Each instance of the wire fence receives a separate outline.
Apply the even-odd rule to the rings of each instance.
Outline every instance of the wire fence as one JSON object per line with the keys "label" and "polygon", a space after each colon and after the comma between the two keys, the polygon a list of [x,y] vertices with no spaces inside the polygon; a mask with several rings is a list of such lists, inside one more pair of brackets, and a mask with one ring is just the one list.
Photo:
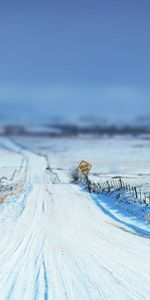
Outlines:
{"label": "wire fence", "polygon": [[134,202],[137,202],[141,204],[150,205],[150,191],[149,193],[144,191],[145,190],[141,187],[136,187],[124,182],[121,178],[118,180],[108,180],[104,182],[92,182],[86,175],[86,181],[88,190],[90,193],[94,193],[101,194],[99,193],[111,194],[115,193],[116,198],[120,198],[121,197],[123,192],[126,192],[126,196],[131,198],[130,199]]}
{"label": "wire fence", "polygon": [[10,177],[6,177],[4,176],[0,177],[0,195],[4,193],[5,192],[10,192],[16,188],[16,186],[21,185],[22,178],[15,178],[19,175],[20,175],[24,167],[26,170],[27,163],[28,161],[26,157],[25,156],[22,160],[21,164],[18,169],[16,167]]}

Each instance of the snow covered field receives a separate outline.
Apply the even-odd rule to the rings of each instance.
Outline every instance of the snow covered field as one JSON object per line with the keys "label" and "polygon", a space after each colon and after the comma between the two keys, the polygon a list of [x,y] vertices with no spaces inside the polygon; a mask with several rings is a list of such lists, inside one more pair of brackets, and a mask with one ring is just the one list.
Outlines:
{"label": "snow covered field", "polygon": [[[124,215],[122,211],[114,209],[112,199],[95,199],[95,195],[90,195],[80,186],[73,184],[70,174],[70,169],[77,166],[81,159],[89,161],[93,166],[90,177],[96,180],[105,180],[120,175],[132,184],[143,184],[148,190],[150,181],[149,158],[150,140],[143,137],[139,138],[128,137],[125,141],[124,137],[114,138],[74,138],[70,139],[64,138],[54,139],[36,138],[17,138],[12,140],[1,138],[0,143],[1,160],[0,165],[0,176],[8,177],[2,184],[8,188],[13,184],[12,194],[7,195],[0,207],[0,299],[5,300],[66,300],[76,300],[80,299],[93,300],[109,299],[116,300],[124,299],[149,300],[150,290],[150,271],[149,267],[150,257],[149,223],[138,222],[129,215]],[[13,170],[17,170],[13,178]]]}

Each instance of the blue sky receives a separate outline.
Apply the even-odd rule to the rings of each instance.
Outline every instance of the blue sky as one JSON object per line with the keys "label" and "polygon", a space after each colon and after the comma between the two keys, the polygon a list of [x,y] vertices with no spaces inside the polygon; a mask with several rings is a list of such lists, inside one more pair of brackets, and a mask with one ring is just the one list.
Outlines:
{"label": "blue sky", "polygon": [[58,115],[73,118],[80,115],[93,115],[103,117],[107,117],[112,120],[121,119],[127,120],[135,118],[139,115],[150,115],[150,56],[150,4],[148,0],[114,1],[110,0],[100,1],[91,0],[61,1],[32,0],[21,1],[1,1],[0,10],[0,94],[1,116],[11,117],[19,113],[20,119],[25,118],[31,119],[45,118]]}

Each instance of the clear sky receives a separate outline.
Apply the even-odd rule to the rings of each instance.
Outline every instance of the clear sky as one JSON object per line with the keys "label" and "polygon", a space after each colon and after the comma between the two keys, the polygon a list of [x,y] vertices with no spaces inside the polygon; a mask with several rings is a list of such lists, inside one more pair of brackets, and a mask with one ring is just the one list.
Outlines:
{"label": "clear sky", "polygon": [[0,103],[1,107],[0,114],[11,117],[16,114],[21,118],[35,119],[39,117],[57,116],[74,117],[81,115],[92,115],[114,119],[121,119],[128,120],[140,115],[150,115],[150,0],[116,0],[73,0],[25,0],[1,0],[0,5]]}

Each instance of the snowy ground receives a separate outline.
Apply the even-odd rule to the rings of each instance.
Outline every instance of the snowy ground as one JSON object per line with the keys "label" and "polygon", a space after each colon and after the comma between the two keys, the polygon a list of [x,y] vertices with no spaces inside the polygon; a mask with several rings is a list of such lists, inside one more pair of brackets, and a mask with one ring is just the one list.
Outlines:
{"label": "snowy ground", "polygon": [[[0,207],[0,232],[1,236],[0,249],[0,299],[5,300],[67,300],[76,300],[80,299],[93,300],[109,299],[116,300],[124,299],[149,300],[150,290],[150,271],[149,267],[150,259],[150,239],[136,231],[135,226],[130,227],[131,221],[129,215],[123,224],[121,213],[119,218],[114,218],[114,209],[109,202],[106,208],[104,199],[99,203],[79,186],[72,183],[69,169],[78,164],[82,158],[93,164],[91,177],[105,179],[120,174],[136,184],[149,184],[149,155],[150,141],[142,138],[125,140],[121,138],[100,140],[91,138],[67,139],[31,139],[16,138],[12,140],[0,139],[1,166],[0,173],[3,177],[3,168],[8,169],[8,175],[9,179],[15,169],[19,170],[13,178],[14,183],[20,182],[21,189],[14,195],[7,197]],[[149,232],[149,225],[145,225],[145,230]]]}

